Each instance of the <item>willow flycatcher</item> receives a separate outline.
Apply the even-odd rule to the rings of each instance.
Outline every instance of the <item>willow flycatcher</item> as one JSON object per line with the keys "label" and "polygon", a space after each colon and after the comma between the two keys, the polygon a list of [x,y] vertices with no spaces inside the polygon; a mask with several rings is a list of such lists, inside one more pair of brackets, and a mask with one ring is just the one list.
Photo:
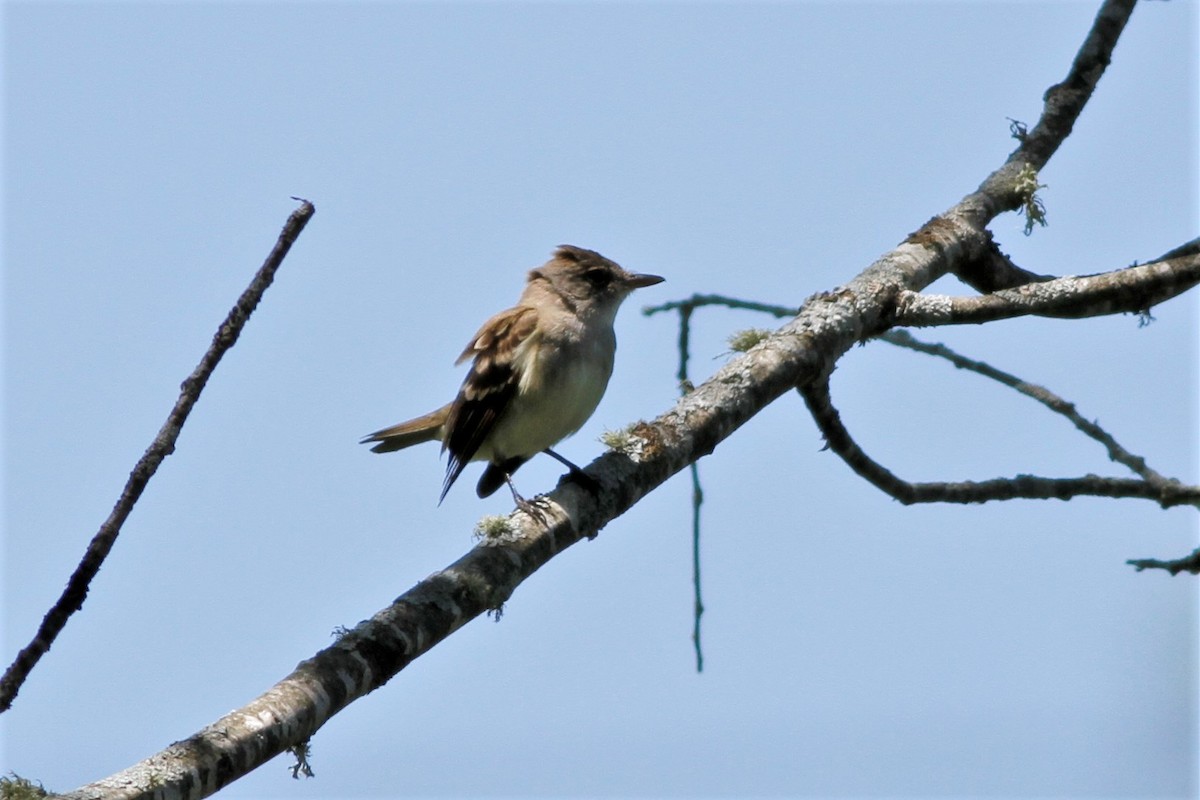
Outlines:
{"label": "willow flycatcher", "polygon": [[549,448],[580,429],[594,412],[605,391],[613,369],[616,342],[613,325],[620,304],[635,289],[658,284],[665,279],[655,275],[631,273],[595,251],[562,244],[547,263],[529,272],[526,285],[517,305],[487,320],[455,362],[473,361],[454,401],[426,415],[369,434],[361,442],[374,443],[373,452],[387,452],[438,439],[449,456],[439,504],[469,461],[484,460],[489,463],[477,485],[477,496],[486,498],[507,482],[517,506],[537,517],[543,516],[516,491],[511,475],[532,456],[544,451],[582,476],[580,469]]}

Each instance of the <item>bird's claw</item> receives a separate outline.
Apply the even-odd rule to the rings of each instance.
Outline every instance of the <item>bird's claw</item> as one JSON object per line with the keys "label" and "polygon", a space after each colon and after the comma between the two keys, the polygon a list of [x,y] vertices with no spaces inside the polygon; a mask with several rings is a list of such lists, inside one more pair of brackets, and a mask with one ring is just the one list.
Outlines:
{"label": "bird's claw", "polygon": [[550,528],[546,513],[550,508],[550,504],[547,499],[540,495],[536,497],[531,501],[516,494],[515,502],[518,509],[529,516],[545,528]]}

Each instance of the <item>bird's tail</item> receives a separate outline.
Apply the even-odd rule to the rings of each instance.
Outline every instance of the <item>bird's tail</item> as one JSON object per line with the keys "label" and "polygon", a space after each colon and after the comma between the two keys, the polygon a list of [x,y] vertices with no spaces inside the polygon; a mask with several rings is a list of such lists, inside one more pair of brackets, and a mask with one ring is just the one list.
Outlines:
{"label": "bird's tail", "polygon": [[437,410],[422,416],[375,432],[363,438],[360,443],[377,443],[371,450],[378,453],[391,452],[429,441],[441,440],[443,436],[443,427],[449,412],[450,403]]}

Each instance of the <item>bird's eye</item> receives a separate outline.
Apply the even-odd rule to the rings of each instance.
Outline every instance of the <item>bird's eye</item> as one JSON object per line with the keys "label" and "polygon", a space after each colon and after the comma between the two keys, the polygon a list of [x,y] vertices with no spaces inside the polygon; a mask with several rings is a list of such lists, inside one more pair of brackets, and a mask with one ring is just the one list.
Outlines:
{"label": "bird's eye", "polygon": [[585,271],[583,276],[594,288],[602,288],[608,285],[612,280],[612,276],[609,270],[597,267]]}

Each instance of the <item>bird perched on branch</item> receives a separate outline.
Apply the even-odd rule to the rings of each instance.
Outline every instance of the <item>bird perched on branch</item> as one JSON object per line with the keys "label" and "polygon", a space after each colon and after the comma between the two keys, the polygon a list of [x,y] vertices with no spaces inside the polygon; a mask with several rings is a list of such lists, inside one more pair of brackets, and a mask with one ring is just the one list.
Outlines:
{"label": "bird perched on branch", "polygon": [[481,460],[489,462],[477,485],[478,497],[488,497],[506,482],[518,507],[536,517],[543,516],[517,492],[511,475],[535,454],[545,451],[581,476],[579,468],[549,448],[577,431],[592,415],[605,391],[612,372],[616,345],[613,323],[620,304],[633,290],[663,282],[662,276],[631,273],[594,251],[562,244],[547,263],[528,272],[526,285],[517,304],[485,321],[455,363],[473,362],[455,399],[437,410],[365,436],[361,443],[375,443],[372,452],[390,452],[428,441],[439,440],[449,457],[439,503],[470,461]]}

